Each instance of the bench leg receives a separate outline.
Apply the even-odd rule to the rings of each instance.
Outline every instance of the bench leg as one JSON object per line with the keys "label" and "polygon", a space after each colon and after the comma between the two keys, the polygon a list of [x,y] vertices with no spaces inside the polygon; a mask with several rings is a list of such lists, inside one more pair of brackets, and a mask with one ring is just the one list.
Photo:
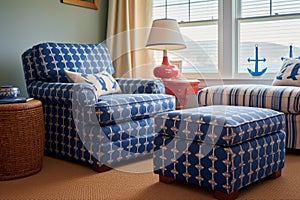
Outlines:
{"label": "bench leg", "polygon": [[91,168],[95,171],[99,173],[105,172],[110,170],[113,169],[105,165],[100,166],[96,166],[94,164]]}
{"label": "bench leg", "polygon": [[281,169],[277,171],[270,175],[269,178],[274,179],[275,179],[281,176]]}
{"label": "bench leg", "polygon": [[168,177],[161,175],[159,175],[159,181],[167,184],[175,182],[175,179],[173,178]]}
{"label": "bench leg", "polygon": [[216,199],[221,200],[232,200],[236,199],[239,195],[239,190],[237,190],[229,194],[223,192],[217,191],[214,192],[214,194],[216,198]]}
{"label": "bench leg", "polygon": [[[214,191],[216,192],[214,193],[216,198],[220,200],[232,200],[236,199],[239,195],[239,191],[237,191],[239,190],[235,191],[229,194],[222,192],[218,191]],[[281,176],[281,169],[268,176],[269,178],[274,179],[275,179]]]}

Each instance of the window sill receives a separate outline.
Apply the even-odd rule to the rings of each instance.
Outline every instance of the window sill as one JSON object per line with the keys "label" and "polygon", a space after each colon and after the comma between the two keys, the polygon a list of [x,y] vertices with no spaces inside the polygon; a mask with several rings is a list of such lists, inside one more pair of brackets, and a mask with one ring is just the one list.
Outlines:
{"label": "window sill", "polygon": [[238,84],[254,84],[271,85],[273,81],[275,74],[267,74],[267,75],[263,77],[253,78],[251,77],[247,74],[239,74],[239,78],[232,78],[218,77],[218,75],[214,74],[202,74],[197,73],[193,74],[181,74],[181,78],[186,79],[196,79],[200,81],[200,88],[202,88],[208,86],[219,85]]}
{"label": "window sill", "polygon": [[271,85],[273,81],[273,79],[256,78],[242,79],[238,78],[240,79],[216,79],[210,78],[212,79],[198,79],[200,82],[199,87],[202,88],[207,86],[220,85],[238,84],[258,84],[267,85]]}

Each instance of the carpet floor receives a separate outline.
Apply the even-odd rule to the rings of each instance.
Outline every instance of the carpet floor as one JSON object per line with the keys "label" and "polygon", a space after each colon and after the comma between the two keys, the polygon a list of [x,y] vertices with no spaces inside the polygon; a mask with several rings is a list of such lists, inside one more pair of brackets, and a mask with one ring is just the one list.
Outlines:
{"label": "carpet floor", "polygon": [[[197,200],[215,199],[212,191],[201,188],[199,186],[178,182],[171,184],[166,184],[158,182],[158,175],[152,174],[152,163],[150,159],[133,164],[114,169],[104,173],[96,173],[88,167],[75,163],[61,160],[51,157],[45,156],[42,170],[38,173],[28,177],[6,181],[0,181],[0,200],[17,199],[24,200],[31,199],[35,200],[70,199],[112,200],[116,199],[125,200],[135,199],[148,200],[177,200],[199,199]],[[300,154],[287,153],[286,157],[285,166],[282,172],[282,176],[276,179],[265,179],[240,190],[240,195],[237,199],[282,199],[300,199]]]}

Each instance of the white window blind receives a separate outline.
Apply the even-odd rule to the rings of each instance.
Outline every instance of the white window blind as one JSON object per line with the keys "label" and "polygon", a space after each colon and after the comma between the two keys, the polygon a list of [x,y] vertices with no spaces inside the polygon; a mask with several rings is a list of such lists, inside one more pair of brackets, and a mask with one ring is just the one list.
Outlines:
{"label": "white window blind", "polygon": [[175,19],[179,22],[191,22],[209,20],[217,20],[218,18],[218,0],[153,0],[153,15],[156,19],[159,18],[171,18]]}
{"label": "white window blind", "polygon": [[259,71],[267,67],[267,74],[277,73],[282,63],[282,57],[287,58],[289,57],[290,44],[292,45],[293,55],[294,58],[300,56],[300,29],[297,27],[300,27],[300,0],[240,0],[240,12],[240,16],[238,16],[239,35],[238,58],[238,73],[247,73],[247,68],[254,69],[255,61],[248,62],[248,59],[255,59],[255,45],[258,45],[258,58],[261,59],[266,58],[265,62],[259,61]]}
{"label": "white window blind", "polygon": [[300,13],[300,8],[299,4],[300,2],[297,0],[241,0],[241,17],[244,18],[252,17],[265,16],[282,15],[291,14],[295,14]]}
{"label": "white window blind", "polygon": [[[178,60],[182,61],[182,73],[193,73],[197,72],[206,73],[214,73],[218,72],[218,0],[153,0],[153,19],[166,18],[171,18],[175,19],[179,22],[180,28],[186,42],[187,48],[183,50],[169,51],[168,55],[170,60]],[[162,56],[162,52],[156,50],[156,58],[157,62],[161,62]]]}

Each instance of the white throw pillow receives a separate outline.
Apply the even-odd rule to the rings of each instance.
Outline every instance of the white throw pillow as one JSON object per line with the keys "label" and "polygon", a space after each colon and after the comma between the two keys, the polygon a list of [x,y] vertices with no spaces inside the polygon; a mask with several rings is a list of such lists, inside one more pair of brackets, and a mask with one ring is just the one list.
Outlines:
{"label": "white throw pillow", "polygon": [[298,72],[300,68],[300,60],[296,59],[288,59],[284,61],[280,70],[275,77],[273,81],[272,85],[279,86],[300,86],[300,76]]}
{"label": "white throw pillow", "polygon": [[117,93],[121,93],[121,90],[119,85],[115,79],[109,74],[106,72],[102,72],[95,74],[87,74],[75,72],[67,71],[69,70],[64,70],[69,81],[69,82],[78,83],[87,83],[93,85],[96,91],[96,93],[98,97],[102,95]]}

